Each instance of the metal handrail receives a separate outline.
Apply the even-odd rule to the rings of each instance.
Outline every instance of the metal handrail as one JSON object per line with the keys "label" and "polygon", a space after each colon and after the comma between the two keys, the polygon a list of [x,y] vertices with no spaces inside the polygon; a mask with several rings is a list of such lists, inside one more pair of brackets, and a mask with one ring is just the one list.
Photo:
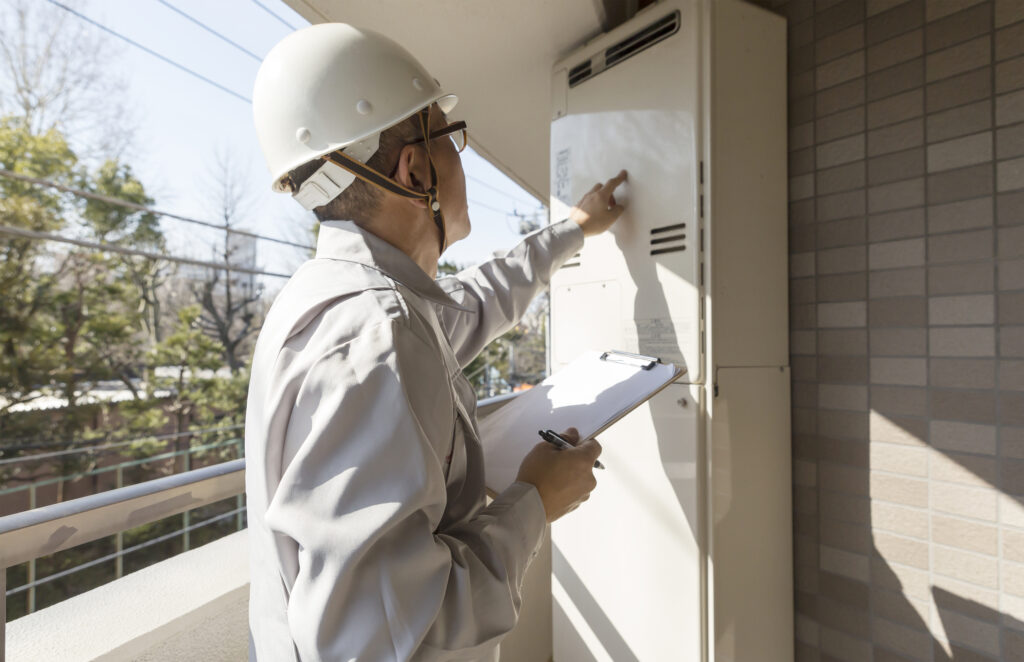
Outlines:
{"label": "metal handrail", "polygon": [[[67,549],[243,493],[245,488],[245,458],[214,465],[31,510],[0,517],[0,615],[0,662],[4,659],[6,616],[6,568]],[[481,419],[514,399],[519,394],[508,394],[480,400],[476,408]]]}

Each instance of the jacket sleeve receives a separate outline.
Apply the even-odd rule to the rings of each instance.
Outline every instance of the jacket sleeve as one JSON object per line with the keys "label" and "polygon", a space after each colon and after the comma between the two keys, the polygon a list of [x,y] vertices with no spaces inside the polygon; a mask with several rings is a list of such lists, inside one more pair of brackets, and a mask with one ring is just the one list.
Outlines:
{"label": "jacket sleeve", "polygon": [[266,522],[275,533],[293,540],[298,551],[297,571],[290,583],[287,617],[292,636],[302,660],[472,660],[493,649],[517,622],[523,576],[543,537],[546,517],[535,486],[517,482],[470,519],[449,528],[439,528],[447,497],[443,464],[454,437],[448,376],[439,356],[402,323],[391,320],[322,356],[305,377],[289,427],[284,474],[267,510]]}
{"label": "jacket sleeve", "polygon": [[506,332],[520,319],[535,296],[547,286],[554,271],[583,246],[583,232],[575,222],[567,220],[546,227],[529,235],[506,255],[467,269],[454,276],[439,280],[439,284],[458,299],[458,290],[462,290],[461,303],[471,311],[462,311],[449,307],[439,307],[438,313],[460,365],[465,367],[494,339]]}

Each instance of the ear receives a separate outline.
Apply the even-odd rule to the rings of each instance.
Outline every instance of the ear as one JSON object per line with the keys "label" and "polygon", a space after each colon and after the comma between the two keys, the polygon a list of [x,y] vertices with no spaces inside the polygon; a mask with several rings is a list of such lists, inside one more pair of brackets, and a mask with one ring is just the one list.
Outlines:
{"label": "ear", "polygon": [[[401,150],[393,179],[403,186],[413,190],[425,192],[429,186],[429,164],[425,156],[425,152],[416,145],[405,145]],[[426,209],[427,203],[425,199],[403,197],[402,200],[418,208]]]}

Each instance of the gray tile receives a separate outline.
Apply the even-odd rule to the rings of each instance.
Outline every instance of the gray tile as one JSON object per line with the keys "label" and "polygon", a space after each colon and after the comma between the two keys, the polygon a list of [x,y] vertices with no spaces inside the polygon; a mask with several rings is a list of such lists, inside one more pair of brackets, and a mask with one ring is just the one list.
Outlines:
{"label": "gray tile", "polygon": [[937,142],[990,129],[992,125],[992,99],[985,99],[981,101],[928,115],[927,120],[927,136],[929,142]]}
{"label": "gray tile", "polygon": [[817,117],[823,117],[864,103],[865,97],[865,79],[861,77],[822,91],[814,96],[814,111]]}
{"label": "gray tile", "polygon": [[874,271],[869,273],[869,297],[874,299],[925,294],[925,268],[919,268],[902,269],[886,271]]}
{"label": "gray tile", "polygon": [[866,249],[862,246],[854,246],[817,251],[817,274],[834,274],[864,271],[866,267]]}
{"label": "gray tile", "polygon": [[824,195],[865,187],[865,161],[856,161],[841,166],[817,171],[816,176],[816,189],[819,195]]}
{"label": "gray tile", "polygon": [[925,174],[925,151],[922,147],[873,158],[868,161],[868,183],[872,186],[921,176]]}
{"label": "gray tile", "polygon": [[865,121],[865,106],[857,106],[848,110],[818,119],[815,124],[815,138],[818,143],[824,143],[847,136],[863,132]]}
{"label": "gray tile", "polygon": [[1024,123],[1016,125],[1005,127],[998,130],[996,134],[996,159],[1005,159],[1024,155]]}
{"label": "gray tile", "polygon": [[791,0],[780,7],[780,13],[787,18],[789,23],[795,23],[813,18],[814,10],[814,5],[813,0]]}
{"label": "gray tile", "polygon": [[937,82],[929,84],[926,89],[926,107],[928,114],[987,98],[991,95],[992,87],[992,79],[991,72],[987,69],[979,69]]}
{"label": "gray tile", "polygon": [[1019,23],[997,30],[995,42],[995,55],[997,61],[1007,59],[1024,53],[1024,23]]}
{"label": "gray tile", "polygon": [[995,90],[997,94],[1003,93],[1021,88],[1024,88],[1024,55],[1002,62],[996,64],[995,73]]}
{"label": "gray tile", "polygon": [[814,144],[814,122],[806,122],[806,123],[790,127],[788,139],[788,149],[791,153],[803,150],[807,148],[812,148]]}
{"label": "gray tile", "polygon": [[986,227],[992,226],[993,217],[993,202],[990,196],[928,207],[928,233],[934,234]]}
{"label": "gray tile", "polygon": [[923,31],[918,29],[877,44],[867,50],[867,72],[874,72],[919,57],[923,55]]}
{"label": "gray tile", "polygon": [[996,403],[994,391],[982,392],[963,390],[955,390],[932,388],[930,395],[930,408],[932,416],[944,420],[989,424],[995,423],[996,415]]}
{"label": "gray tile", "polygon": [[923,327],[927,325],[927,298],[922,296],[914,297],[901,297],[878,299],[870,299],[868,310],[868,321],[871,328],[894,327]]}
{"label": "gray tile", "polygon": [[815,329],[817,324],[817,313],[815,304],[805,304],[803,305],[790,305],[789,312],[789,319],[790,329],[794,330],[809,329]]}
{"label": "gray tile", "polygon": [[998,320],[1000,325],[1020,325],[1024,324],[1024,292],[1001,292],[998,296],[998,301],[999,313]]}
{"label": "gray tile", "polygon": [[810,173],[814,171],[814,151],[812,147],[807,149],[794,151],[789,153],[788,166],[789,175],[798,175]]}
{"label": "gray tile", "polygon": [[864,76],[865,56],[863,49],[850,54],[820,65],[816,69],[815,86],[818,91]]}
{"label": "gray tile", "polygon": [[814,180],[814,175],[810,173],[789,178],[789,200],[796,201],[812,197],[815,195]]}
{"label": "gray tile", "polygon": [[921,358],[870,358],[870,384],[884,384],[918,386],[923,386],[927,384],[927,359]]}
{"label": "gray tile", "polygon": [[787,35],[788,37],[788,47],[791,49],[798,48],[814,41],[813,26],[813,20],[806,20],[796,23],[790,21]]}
{"label": "gray tile", "polygon": [[792,253],[798,253],[808,251],[813,251],[815,248],[815,240],[816,224],[799,224],[797,225],[791,225],[789,229],[789,251]]}
{"label": "gray tile", "polygon": [[992,194],[994,187],[992,168],[988,163],[929,175],[927,179],[928,204],[937,204],[973,198]]}
{"label": "gray tile", "polygon": [[994,288],[994,262],[989,260],[983,262],[937,266],[930,267],[928,273],[928,282],[929,294],[938,295],[977,293],[991,292]]}
{"label": "gray tile", "polygon": [[817,64],[824,63],[864,48],[864,26],[861,22],[837,33],[818,40],[815,53]]}
{"label": "gray tile", "polygon": [[1017,0],[996,0],[995,17],[995,27],[1001,27],[1024,20],[1024,4]]}
{"label": "gray tile", "polygon": [[1002,126],[1019,122],[1024,121],[1024,91],[1023,89],[996,97],[996,126]]}
{"label": "gray tile", "polygon": [[[1024,361],[1004,360],[999,362],[999,385],[1002,390],[1016,390],[1020,391],[1024,390]],[[1017,457],[1021,457],[1024,453],[1019,453]]]}
{"label": "gray tile", "polygon": [[995,296],[991,294],[973,294],[967,295],[930,297],[928,301],[928,321],[930,326],[957,326],[991,324],[995,321]]}
{"label": "gray tile", "polygon": [[923,236],[925,232],[925,214],[923,208],[916,208],[884,213],[870,216],[868,224],[868,234],[870,242],[878,242],[911,237]]}
{"label": "gray tile", "polygon": [[827,143],[819,144],[816,149],[816,163],[819,170],[863,159],[865,150],[865,135],[861,133]]}
{"label": "gray tile", "polygon": [[877,385],[870,388],[871,409],[880,413],[915,416],[927,416],[927,389],[918,387],[888,386]]}
{"label": "gray tile", "polygon": [[790,222],[794,224],[813,223],[815,219],[814,200],[805,200],[791,203],[789,216]]}
{"label": "gray tile", "polygon": [[998,256],[1001,258],[1009,258],[1024,257],[1024,226],[1013,226],[1015,227],[1003,228],[998,231]]}
{"label": "gray tile", "polygon": [[925,181],[923,177],[870,187],[868,191],[868,211],[872,214],[923,205],[925,197]]}
{"label": "gray tile", "polygon": [[928,237],[928,260],[930,264],[936,264],[967,261],[991,258],[993,250],[993,234],[991,230],[976,231],[932,236]]}
{"label": "gray tile", "polygon": [[794,253],[789,256],[789,278],[798,278],[808,276],[813,276],[815,273],[815,262],[816,256],[815,252],[811,251],[810,252]]}
{"label": "gray tile", "polygon": [[817,197],[817,207],[816,218],[820,222],[863,216],[866,210],[865,203],[865,194],[863,190],[846,192]]}
{"label": "gray tile", "polygon": [[1024,192],[1018,191],[1017,192],[1001,193],[997,195],[996,202],[996,214],[998,225],[1013,225],[1024,224]]}
{"label": "gray tile", "polygon": [[868,132],[867,145],[867,155],[871,157],[904,150],[920,146],[924,143],[924,124],[923,119],[919,118],[877,129]]}
{"label": "gray tile", "polygon": [[924,0],[911,0],[882,13],[869,17],[866,22],[866,40],[869,45],[876,44],[913,29],[921,26],[924,21]]}
{"label": "gray tile", "polygon": [[814,17],[816,38],[820,39],[839,32],[847,28],[860,23],[864,15],[864,0],[846,0],[826,10],[818,12]]}
{"label": "gray tile", "polygon": [[814,81],[815,73],[812,69],[802,73],[790,75],[787,94],[790,101],[798,99],[814,94],[815,90]]}
{"label": "gray tile", "polygon": [[1001,357],[1012,358],[1019,358],[1024,357],[1024,325],[1017,327],[1004,327],[1000,329],[1000,339],[999,344]]}
{"label": "gray tile", "polygon": [[823,249],[844,246],[864,244],[866,237],[866,223],[864,218],[853,218],[849,219],[817,224],[817,249]]}
{"label": "gray tile", "polygon": [[817,328],[841,328],[862,327],[866,326],[866,302],[861,301],[845,302],[823,303],[817,305]]}
{"label": "gray tile", "polygon": [[862,357],[867,355],[867,332],[863,329],[831,329],[818,331],[817,345],[820,356],[845,356]]}
{"label": "gray tile", "polygon": [[814,44],[809,44],[799,48],[793,49],[788,52],[787,62],[788,72],[790,76],[813,70],[815,66],[814,57]]}
{"label": "gray tile", "polygon": [[867,277],[865,272],[848,273],[822,276],[817,277],[816,290],[818,303],[827,302],[855,301],[866,299],[867,295]]}
{"label": "gray tile", "polygon": [[991,61],[991,38],[986,35],[967,42],[927,55],[925,68],[926,80],[930,83],[989,65]]}
{"label": "gray tile", "polygon": [[946,16],[963,10],[971,6],[984,2],[988,2],[992,0],[927,0],[926,5],[926,21],[936,21]]}
{"label": "gray tile", "polygon": [[876,271],[925,265],[925,241],[923,237],[918,238],[871,244],[868,247],[868,256],[869,270]]}
{"label": "gray tile", "polygon": [[1003,260],[999,261],[999,272],[998,285],[1000,290],[1013,290],[1024,289],[1024,260]]}
{"label": "gray tile", "polygon": [[1018,157],[1018,158],[997,162],[997,190],[1001,192],[1010,191],[1024,188],[1024,157]]}
{"label": "gray tile", "polygon": [[995,353],[995,336],[993,327],[951,327],[947,328],[929,328],[929,352],[931,356],[958,357],[993,357]]}
{"label": "gray tile", "polygon": [[[820,355],[817,361],[817,378],[819,382],[830,383],[866,384],[868,380],[868,362],[866,356],[842,356]],[[820,331],[819,336],[819,347],[821,347],[821,335]],[[860,333],[866,335],[865,331],[861,330]]]}
{"label": "gray tile", "polygon": [[869,347],[871,356],[925,356],[927,352],[927,333],[925,328],[871,328],[869,339]]}
{"label": "gray tile", "polygon": [[995,362],[991,359],[976,359],[932,358],[929,363],[929,385],[954,388],[993,388],[995,384]]}
{"label": "gray tile", "polygon": [[867,76],[867,100],[871,102],[919,87],[924,84],[924,58],[917,58],[882,70],[873,72]]}
{"label": "gray tile", "polygon": [[929,145],[927,155],[928,172],[938,172],[991,161],[993,152],[993,136],[991,130],[979,133]]}
{"label": "gray tile", "polygon": [[[1004,425],[1014,425],[1019,426],[1024,425],[1024,393],[1001,392],[999,396],[999,422]],[[1015,469],[1016,473],[1015,482],[1011,489],[1016,494],[1024,494],[1024,462],[1012,461],[1017,463]],[[1004,478],[1006,474],[1006,467],[1001,465]],[[1024,643],[1019,649],[1024,651]]]}
{"label": "gray tile", "polygon": [[816,284],[814,278],[799,278],[790,280],[789,288],[790,300],[790,304],[806,304],[815,302],[815,296]]}
{"label": "gray tile", "polygon": [[926,27],[926,45],[929,52],[939,50],[987,33],[992,29],[992,5],[988,3],[983,3],[930,23]]}
{"label": "gray tile", "polygon": [[790,127],[812,121],[815,115],[815,107],[816,97],[812,96],[808,96],[797,100],[791,101],[788,106],[788,122]]}
{"label": "gray tile", "polygon": [[867,128],[872,129],[892,124],[921,116],[924,111],[924,90],[919,88],[900,94],[867,104]]}

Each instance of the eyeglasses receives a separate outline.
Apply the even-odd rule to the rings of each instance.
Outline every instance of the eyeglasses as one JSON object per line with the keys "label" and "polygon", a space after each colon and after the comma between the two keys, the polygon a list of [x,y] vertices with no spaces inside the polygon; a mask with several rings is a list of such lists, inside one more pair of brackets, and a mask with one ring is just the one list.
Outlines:
{"label": "eyeglasses", "polygon": [[[461,153],[465,148],[468,142],[467,125],[465,121],[457,121],[447,126],[432,132],[428,136],[429,141],[446,136],[450,137],[458,153]],[[408,143],[409,145],[418,144],[424,142],[423,137]]]}

